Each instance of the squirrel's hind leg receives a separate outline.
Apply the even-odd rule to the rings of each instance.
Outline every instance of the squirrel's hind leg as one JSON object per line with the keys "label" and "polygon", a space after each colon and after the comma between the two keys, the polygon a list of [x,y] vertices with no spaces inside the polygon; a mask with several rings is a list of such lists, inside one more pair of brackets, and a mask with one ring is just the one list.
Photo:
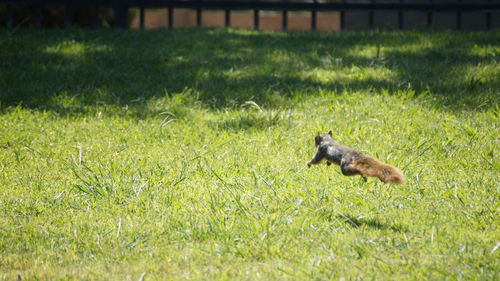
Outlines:
{"label": "squirrel's hind leg", "polygon": [[343,175],[348,176],[360,175],[365,183],[366,181],[367,183],[367,177],[360,172],[360,171],[353,167],[349,165],[350,166],[345,167],[341,167],[341,168]]}
{"label": "squirrel's hind leg", "polygon": [[341,171],[344,176],[348,176],[361,175],[366,182],[366,177],[357,169],[352,165],[351,164],[347,165],[343,164],[345,165],[341,165]]}

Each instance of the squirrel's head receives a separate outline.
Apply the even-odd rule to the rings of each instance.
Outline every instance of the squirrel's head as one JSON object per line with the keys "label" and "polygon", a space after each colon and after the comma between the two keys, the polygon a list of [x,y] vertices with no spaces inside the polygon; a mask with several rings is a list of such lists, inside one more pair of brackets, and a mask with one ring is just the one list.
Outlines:
{"label": "squirrel's head", "polygon": [[332,133],[331,129],[328,133],[324,134],[322,134],[318,133],[315,137],[315,145],[318,146],[319,146],[321,142],[327,139],[333,139],[332,137]]}

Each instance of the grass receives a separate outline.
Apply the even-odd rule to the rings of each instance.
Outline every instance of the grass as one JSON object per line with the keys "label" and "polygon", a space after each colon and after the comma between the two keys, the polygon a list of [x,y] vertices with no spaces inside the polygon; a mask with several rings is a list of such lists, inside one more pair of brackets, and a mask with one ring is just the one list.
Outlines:
{"label": "grass", "polygon": [[[162,31],[0,30],[0,37],[0,280],[378,280],[494,280],[500,278],[499,191],[499,145],[500,33],[419,32],[277,33],[219,29]],[[343,177],[338,167],[322,165],[308,169],[306,165],[314,153],[313,135],[332,129],[337,140],[401,168],[408,180],[403,186],[385,185],[372,177],[366,184],[359,177]]]}

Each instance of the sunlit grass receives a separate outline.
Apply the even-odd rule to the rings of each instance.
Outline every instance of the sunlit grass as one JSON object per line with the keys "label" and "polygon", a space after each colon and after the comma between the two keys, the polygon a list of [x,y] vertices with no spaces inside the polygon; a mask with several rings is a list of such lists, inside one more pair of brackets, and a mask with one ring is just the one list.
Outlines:
{"label": "sunlit grass", "polygon": [[[435,279],[496,280],[499,276],[498,199],[499,149],[498,64],[497,59],[498,33],[397,33],[285,34],[232,30],[123,31],[39,30],[0,31],[0,279],[45,280],[150,280],[322,280],[341,279],[410,280]],[[330,130],[339,141],[401,168],[408,180],[403,186],[385,185],[377,180],[342,176],[338,167],[322,165],[308,169],[306,164],[314,152],[313,135]]]}
{"label": "sunlit grass", "polygon": [[75,59],[87,54],[89,52],[93,53],[97,52],[110,51],[106,45],[91,44],[78,42],[74,40],[70,40],[66,41],[63,41],[54,45],[48,46],[43,50],[50,54],[54,54],[67,56],[71,58]]}

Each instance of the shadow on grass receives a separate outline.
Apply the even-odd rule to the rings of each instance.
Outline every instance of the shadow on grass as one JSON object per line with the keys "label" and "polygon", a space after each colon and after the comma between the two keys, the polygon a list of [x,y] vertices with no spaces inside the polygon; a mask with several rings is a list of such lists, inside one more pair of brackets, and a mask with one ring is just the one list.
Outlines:
{"label": "shadow on grass", "polygon": [[[108,107],[129,109],[129,114],[141,118],[156,115],[162,111],[151,106],[152,102],[168,98],[177,93],[188,91],[196,96],[196,100],[208,106],[217,108],[238,105],[250,99],[267,107],[282,107],[292,98],[306,98],[323,90],[339,93],[347,91],[372,91],[387,90],[393,92],[410,88],[418,93],[428,91],[451,109],[479,110],[495,107],[495,96],[500,84],[496,63],[498,55],[493,49],[489,52],[488,46],[498,46],[499,33],[378,33],[264,33],[249,31],[198,29],[165,31],[65,30],[20,30],[13,34],[5,29],[0,32],[0,107],[18,106],[53,111],[61,115],[85,114]],[[484,73],[470,74],[478,66],[483,67]]]}
{"label": "shadow on grass", "polygon": [[364,226],[381,230],[390,230],[396,232],[404,232],[408,230],[404,227],[399,225],[392,225],[381,223],[379,220],[375,219],[358,219],[350,216],[346,216],[340,215],[336,218],[355,228],[359,228],[363,226]]}

